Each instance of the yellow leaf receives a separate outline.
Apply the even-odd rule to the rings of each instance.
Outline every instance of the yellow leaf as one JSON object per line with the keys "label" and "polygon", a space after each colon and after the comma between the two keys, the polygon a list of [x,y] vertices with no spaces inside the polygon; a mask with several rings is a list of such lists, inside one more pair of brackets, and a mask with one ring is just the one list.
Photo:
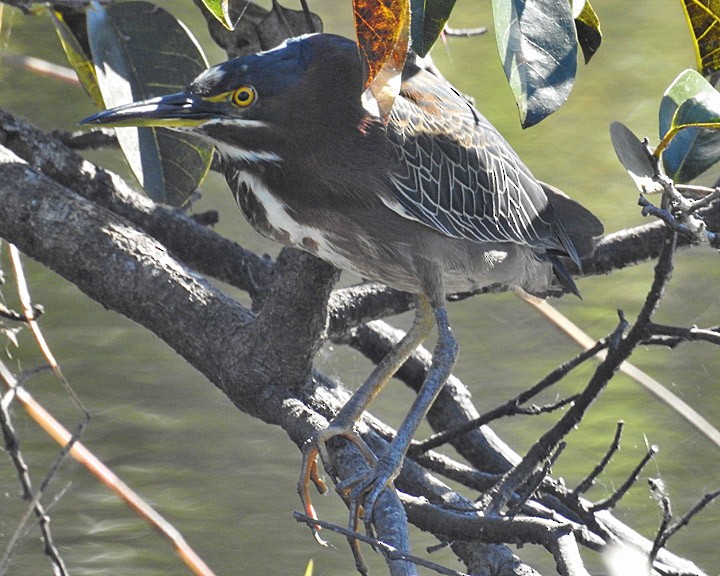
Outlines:
{"label": "yellow leaf", "polygon": [[720,0],[681,0],[685,15],[693,36],[693,43],[695,50],[698,71],[707,77],[720,70]]}

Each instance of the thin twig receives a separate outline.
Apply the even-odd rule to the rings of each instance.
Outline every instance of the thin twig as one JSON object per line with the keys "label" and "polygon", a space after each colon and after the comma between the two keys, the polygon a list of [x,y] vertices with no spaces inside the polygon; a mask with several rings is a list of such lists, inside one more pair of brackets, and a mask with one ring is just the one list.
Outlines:
{"label": "thin twig", "polygon": [[48,363],[52,368],[55,375],[60,381],[67,392],[73,401],[88,419],[90,414],[85,408],[81,401],[72,388],[63,373],[39,327],[33,314],[34,307],[32,303],[22,264],[19,250],[13,244],[9,244],[9,251],[15,277],[17,292],[24,310],[24,314],[27,318],[27,322],[40,349]]}
{"label": "thin twig", "polygon": [[690,341],[702,341],[718,345],[720,345],[720,327],[717,326],[703,329],[696,326],[688,328],[673,326],[662,325],[650,322],[647,326],[648,337],[643,342],[643,344],[653,344],[674,347],[683,342]]}
{"label": "thin twig", "polygon": [[614,507],[636,482],[639,475],[644,467],[657,453],[659,449],[656,445],[652,445],[648,449],[646,453],[636,467],[621,486],[609,497],[592,505],[592,512],[596,512]]}
{"label": "thin twig", "polygon": [[558,444],[557,448],[546,461],[541,469],[535,472],[528,482],[528,486],[523,490],[523,494],[517,501],[513,501],[508,508],[507,515],[512,517],[519,513],[525,504],[542,484],[544,480],[551,472],[552,467],[566,447],[567,443],[563,441]]}
{"label": "thin twig", "polygon": [[[17,312],[8,308],[0,303],[0,317],[1,317],[7,320],[21,322],[28,322],[28,318],[25,314]],[[39,317],[44,311],[43,307],[39,305],[35,305],[33,311],[33,318]]]}
{"label": "thin twig", "polygon": [[[538,411],[529,411],[519,406],[553,385],[564,377],[575,368],[607,347],[607,342],[601,339],[591,347],[581,352],[573,358],[556,368],[538,383],[514,397],[504,404],[468,422],[433,435],[422,441],[412,444],[407,454],[413,457],[438,447],[463,434],[485,425],[494,420],[502,417],[517,414],[534,414],[552,410],[535,409]],[[575,400],[576,395],[562,401],[560,405],[553,405],[552,409],[560,408]]]}
{"label": "thin twig", "polygon": [[684,515],[676,522],[667,528],[663,534],[658,539],[657,537],[658,550],[665,546],[670,537],[671,537],[681,528],[687,525],[693,517],[704,509],[707,505],[720,496],[720,489],[706,494]]}
{"label": "thin twig", "polygon": [[20,450],[20,444],[16,434],[5,402],[0,402],[0,427],[3,433],[5,448],[16,469],[19,480],[23,490],[22,498],[30,502],[26,511],[8,542],[5,552],[0,560],[0,574],[4,574],[19,543],[25,527],[33,513],[38,518],[46,555],[50,560],[55,574],[62,576],[68,576],[67,570],[52,537],[49,525],[49,519],[40,501],[50,479],[57,471],[60,462],[65,453],[61,450],[61,457],[57,458],[41,485],[40,490],[34,493],[30,476]]}
{"label": "thin twig", "polygon": [[717,234],[706,229],[704,222],[688,213],[679,218],[668,210],[654,206],[648,199],[641,195],[637,203],[643,208],[642,213],[643,216],[653,216],[663,221],[669,227],[688,238],[698,242],[704,240],[712,243],[717,240]]}
{"label": "thin twig", "polygon": [[671,502],[664,483],[661,479],[656,479],[650,478],[648,481],[653,496],[660,506],[662,510],[662,520],[656,536],[653,542],[653,546],[649,555],[648,562],[652,566],[660,549],[664,546],[663,538],[671,521],[673,516],[672,511]]}
{"label": "thin twig", "polygon": [[327,529],[352,539],[363,542],[370,545],[384,556],[388,560],[404,560],[448,576],[468,576],[467,574],[453,570],[397,549],[381,541],[358,532],[347,529],[338,525],[313,518],[297,511],[294,511],[293,516],[296,521],[304,523],[311,527],[316,526]]}
{"label": "thin twig", "polygon": [[575,497],[579,496],[587,491],[594,484],[595,480],[604,470],[614,454],[620,449],[620,442],[624,425],[624,421],[620,420],[617,424],[615,434],[613,440],[601,461],[597,465],[584,480],[580,482],[572,492]]}

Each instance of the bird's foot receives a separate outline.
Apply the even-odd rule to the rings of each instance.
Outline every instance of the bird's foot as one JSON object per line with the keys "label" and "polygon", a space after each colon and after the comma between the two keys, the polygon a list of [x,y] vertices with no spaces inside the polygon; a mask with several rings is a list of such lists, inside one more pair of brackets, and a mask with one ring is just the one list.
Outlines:
{"label": "bird's foot", "polygon": [[[395,455],[391,448],[379,461],[357,432],[342,425],[332,424],[305,443],[302,449],[303,456],[298,491],[306,515],[314,519],[318,519],[310,498],[309,487],[311,481],[322,495],[327,492],[327,486],[320,476],[318,465],[318,455],[327,471],[333,471],[326,445],[329,440],[338,436],[344,437],[357,446],[370,469],[340,482],[334,477],[336,490],[346,503],[349,509],[348,529],[357,532],[362,517],[368,535],[375,535],[372,526],[373,512],[376,502],[387,487],[391,485],[401,469],[403,460],[403,454]],[[359,548],[359,541],[352,537],[347,537],[354,558],[357,570],[362,574],[367,574],[367,568]],[[322,545],[328,545],[320,535],[318,525],[311,525],[312,532],[317,542]]]}
{"label": "bird's foot", "polygon": [[[302,448],[302,456],[301,473],[297,488],[306,515],[314,519],[318,519],[310,497],[309,486],[311,482],[321,494],[325,494],[327,490],[327,485],[320,476],[318,465],[318,455],[327,471],[331,471],[332,467],[327,448],[327,444],[332,438],[341,436],[347,439],[357,446],[367,463],[371,466],[375,466],[377,458],[359,435],[352,427],[332,423],[325,429],[320,431],[313,437],[307,440]],[[360,512],[359,505],[348,502],[351,510],[351,519],[350,524],[352,530],[356,529]],[[311,526],[316,541],[322,545],[328,544],[319,536],[320,526]],[[353,521],[353,515],[357,518]]]}
{"label": "bird's foot", "polygon": [[336,490],[348,504],[350,511],[350,518],[349,525],[356,532],[361,516],[364,522],[367,534],[372,534],[372,524],[374,508],[379,498],[386,488],[390,487],[402,468],[403,455],[396,456],[389,450],[383,455],[371,469],[343,481],[336,485]]}

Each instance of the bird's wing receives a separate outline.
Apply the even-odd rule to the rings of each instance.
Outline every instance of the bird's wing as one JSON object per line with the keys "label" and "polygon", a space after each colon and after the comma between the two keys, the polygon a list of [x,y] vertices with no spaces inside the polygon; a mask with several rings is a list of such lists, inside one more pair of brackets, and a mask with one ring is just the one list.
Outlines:
{"label": "bird's wing", "polygon": [[509,242],[528,245],[534,248],[560,250],[576,257],[573,246],[556,220],[552,206],[540,185],[510,146],[491,124],[463,97],[444,81],[421,69],[414,69],[404,78],[401,94],[395,103],[387,130],[396,158],[396,168],[390,176],[392,183],[392,198],[385,199],[387,206],[404,216],[418,221],[448,236],[482,242],[490,241]]}

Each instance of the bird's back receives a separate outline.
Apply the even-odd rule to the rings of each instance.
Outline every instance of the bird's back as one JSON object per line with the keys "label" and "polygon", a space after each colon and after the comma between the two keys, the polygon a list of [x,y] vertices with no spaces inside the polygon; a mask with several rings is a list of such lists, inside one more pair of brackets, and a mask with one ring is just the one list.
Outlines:
{"label": "bird's back", "polygon": [[483,243],[510,243],[531,248],[541,257],[550,257],[562,284],[572,291],[577,290],[555,255],[567,255],[580,267],[580,259],[593,253],[594,238],[603,233],[602,224],[591,212],[556,189],[538,181],[503,137],[469,101],[445,81],[409,61],[405,69],[401,92],[391,113],[387,134],[396,155],[395,170],[391,173],[392,197],[385,200],[387,206],[402,216],[415,220],[449,237]]}

